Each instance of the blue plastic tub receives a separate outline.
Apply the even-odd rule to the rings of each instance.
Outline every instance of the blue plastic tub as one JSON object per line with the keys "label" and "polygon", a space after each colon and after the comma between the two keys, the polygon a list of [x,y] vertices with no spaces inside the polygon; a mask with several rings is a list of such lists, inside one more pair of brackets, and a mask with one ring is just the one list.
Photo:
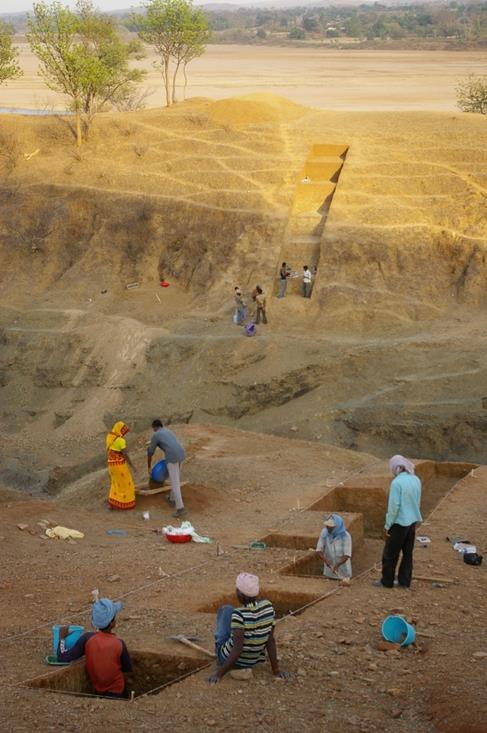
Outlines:
{"label": "blue plastic tub", "polygon": [[396,615],[393,615],[386,617],[382,624],[382,634],[385,640],[394,643],[399,643],[402,647],[410,645],[415,641],[416,635],[414,627],[410,624],[401,616]]}
{"label": "blue plastic tub", "polygon": [[[69,633],[65,640],[65,648],[69,649],[73,647],[83,633],[84,631],[84,626],[70,625],[69,628]],[[58,647],[59,643],[59,632],[62,627],[61,625],[55,625],[52,627],[53,633],[53,654],[57,656]]]}
{"label": "blue plastic tub", "polygon": [[157,463],[154,466],[151,471],[151,479],[158,483],[162,483],[169,478],[166,462],[163,458]]}

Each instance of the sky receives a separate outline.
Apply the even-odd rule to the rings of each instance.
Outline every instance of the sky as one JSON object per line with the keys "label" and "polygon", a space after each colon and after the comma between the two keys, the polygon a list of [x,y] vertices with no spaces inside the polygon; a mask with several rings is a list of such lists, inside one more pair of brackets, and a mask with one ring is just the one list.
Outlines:
{"label": "sky", "polygon": [[[0,0],[0,13],[10,13],[28,11],[32,9],[32,0]],[[99,0],[93,4],[103,10],[114,10],[131,6],[132,3],[128,0],[125,3],[124,0]],[[63,4],[72,6],[75,4],[69,0],[63,0]],[[132,4],[136,5],[139,3],[135,2]]]}
{"label": "sky", "polygon": [[[32,0],[0,0],[0,14],[5,13],[23,12],[31,10],[32,6]],[[94,0],[95,6],[102,10],[112,10],[129,9],[133,6],[135,7],[140,4],[137,0]],[[230,2],[235,2],[241,5],[251,4],[251,0],[230,0]],[[62,4],[73,6],[75,0],[62,0]],[[229,0],[208,0],[211,2],[229,2]],[[195,5],[204,4],[204,0],[199,1],[195,0]]]}

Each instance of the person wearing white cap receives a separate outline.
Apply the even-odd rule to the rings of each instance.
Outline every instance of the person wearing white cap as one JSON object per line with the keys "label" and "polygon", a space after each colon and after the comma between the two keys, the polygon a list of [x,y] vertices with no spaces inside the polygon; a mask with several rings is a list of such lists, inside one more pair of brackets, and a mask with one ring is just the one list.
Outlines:
{"label": "person wearing white cap", "polygon": [[324,520],[324,528],[321,533],[317,545],[316,550],[324,561],[323,575],[328,578],[337,580],[342,579],[351,578],[352,574],[351,558],[352,554],[352,541],[351,536],[345,527],[344,521],[339,514],[331,514]]}
{"label": "person wearing white cap", "polygon": [[57,654],[58,662],[71,662],[85,655],[86,659],[86,670],[96,694],[106,697],[115,698],[127,698],[128,694],[126,689],[124,673],[132,672],[132,664],[125,643],[111,632],[116,625],[116,616],[123,607],[122,602],[114,602],[106,597],[94,602],[92,608],[92,624],[97,632],[85,632],[71,649],[65,649],[64,640],[69,633],[69,627],[65,626],[60,629],[60,638]]}
{"label": "person wearing white cap", "polygon": [[219,608],[217,614],[215,637],[215,649],[217,660],[217,669],[209,678],[209,684],[216,684],[231,668],[251,669],[258,663],[265,661],[267,650],[273,674],[284,679],[288,677],[287,673],[280,671],[277,656],[276,643],[274,637],[275,611],[269,600],[259,599],[259,581],[258,576],[244,572],[239,574],[236,580],[236,596],[241,605],[235,608],[230,605],[225,605]]}
{"label": "person wearing white cap", "polygon": [[401,552],[402,556],[398,571],[398,585],[406,589],[410,587],[412,579],[413,563],[413,555],[416,524],[423,521],[420,509],[422,487],[420,479],[416,476],[414,464],[406,458],[400,455],[395,455],[390,460],[390,469],[394,477],[390,485],[387,514],[385,520],[385,532],[386,540],[382,560],[382,578],[373,584],[391,589],[395,583],[395,573]]}

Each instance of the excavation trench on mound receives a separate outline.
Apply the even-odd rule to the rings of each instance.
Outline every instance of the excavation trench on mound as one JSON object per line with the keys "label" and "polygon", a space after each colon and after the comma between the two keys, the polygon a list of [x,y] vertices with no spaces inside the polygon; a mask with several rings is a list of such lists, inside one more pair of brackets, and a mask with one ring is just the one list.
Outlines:
{"label": "excavation trench on mound", "polygon": [[[316,274],[319,265],[321,250],[321,239],[340,175],[348,152],[348,145],[314,144],[311,148],[296,181],[295,193],[284,240],[280,253],[279,266],[285,261],[294,272],[300,272],[305,264]],[[292,294],[301,294],[302,277],[295,277],[288,280],[287,293]],[[277,293],[280,282],[276,282],[275,293]]]}

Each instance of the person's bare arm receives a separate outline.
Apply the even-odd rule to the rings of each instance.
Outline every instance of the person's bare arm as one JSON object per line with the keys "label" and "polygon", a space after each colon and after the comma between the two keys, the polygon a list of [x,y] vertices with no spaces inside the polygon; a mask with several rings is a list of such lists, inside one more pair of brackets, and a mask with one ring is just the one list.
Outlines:
{"label": "person's bare arm", "polygon": [[286,672],[281,672],[279,667],[279,663],[277,657],[277,648],[273,629],[267,641],[266,647],[270,662],[273,674],[286,680],[290,675]]}
{"label": "person's bare arm", "polygon": [[233,647],[228,658],[222,666],[218,667],[216,671],[209,677],[208,682],[211,684],[215,684],[234,666],[242,651],[244,644],[244,629],[234,629],[232,631]]}
{"label": "person's bare arm", "polygon": [[133,464],[127,451],[128,450],[126,450],[121,451],[121,452],[128,464],[134,471],[135,469],[135,468]]}
{"label": "person's bare arm", "polygon": [[150,476],[151,471],[152,459],[154,454],[157,447],[157,440],[155,435],[153,435],[150,441],[147,453],[147,462],[148,472]]}
{"label": "person's bare arm", "polygon": [[345,563],[346,561],[350,559],[350,556],[344,555],[343,557],[339,558],[332,569],[336,573],[339,567]]}

